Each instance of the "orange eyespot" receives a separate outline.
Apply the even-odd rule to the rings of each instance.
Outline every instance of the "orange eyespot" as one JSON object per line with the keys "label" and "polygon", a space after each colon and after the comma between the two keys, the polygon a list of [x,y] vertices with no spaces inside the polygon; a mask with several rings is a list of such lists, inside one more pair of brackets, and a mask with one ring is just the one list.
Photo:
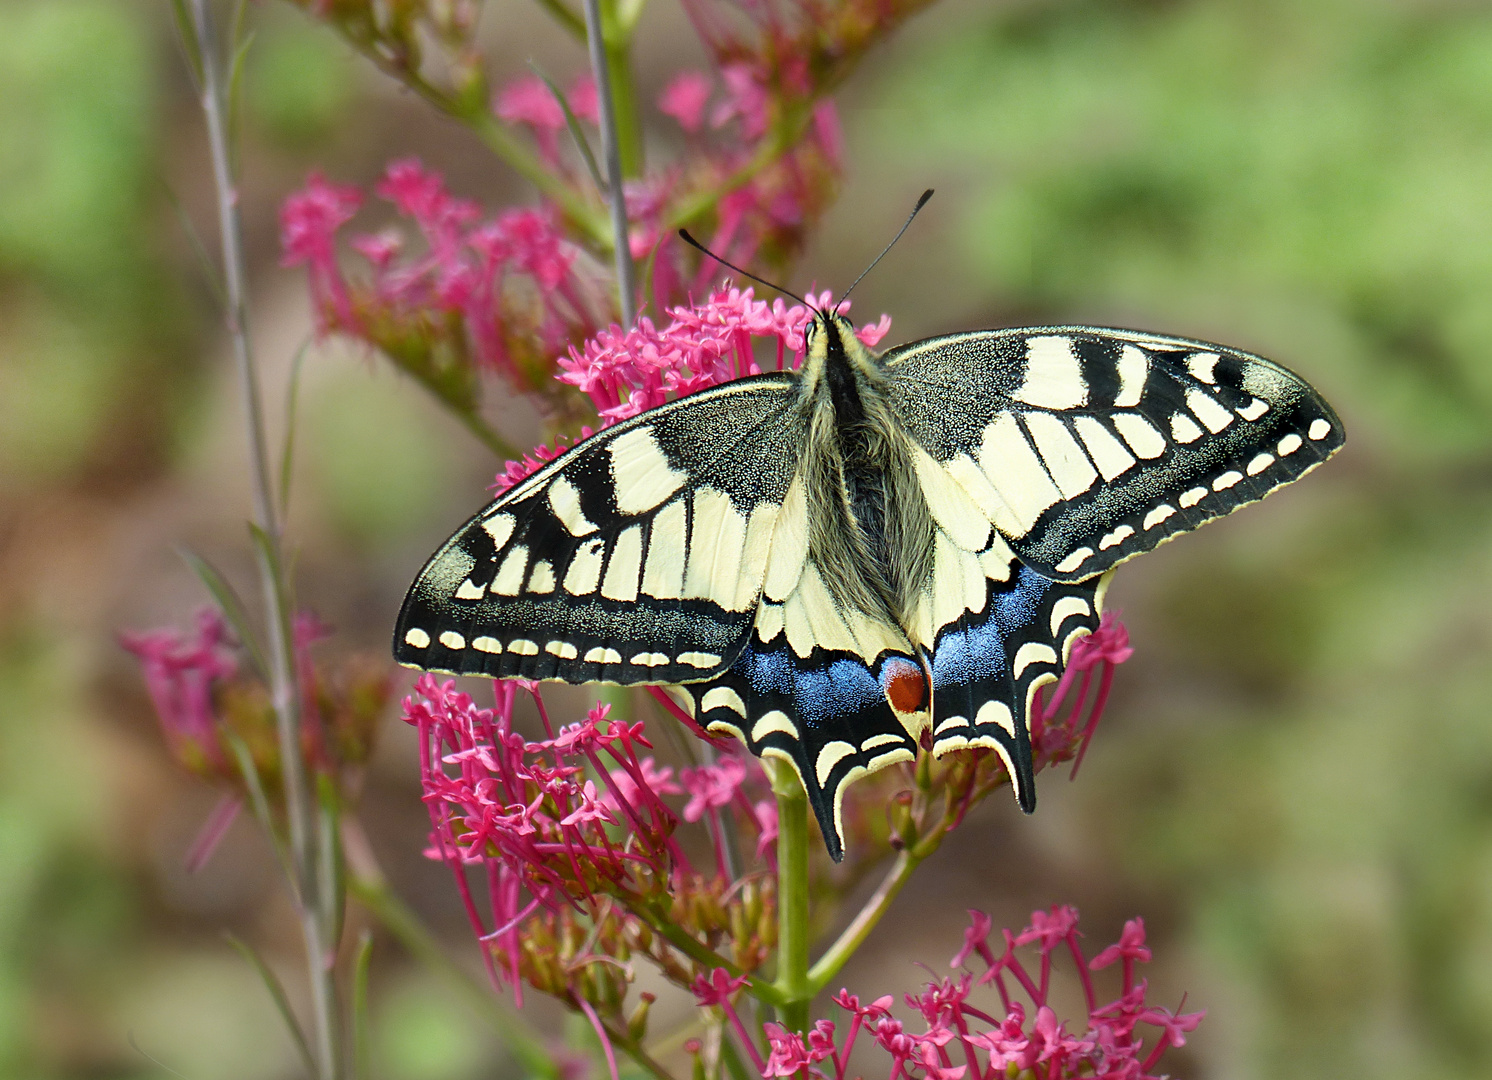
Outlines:
{"label": "orange eyespot", "polygon": [[906,660],[891,659],[882,667],[881,680],[887,699],[897,713],[918,713],[927,709],[930,698],[930,690],[925,673],[920,667]]}

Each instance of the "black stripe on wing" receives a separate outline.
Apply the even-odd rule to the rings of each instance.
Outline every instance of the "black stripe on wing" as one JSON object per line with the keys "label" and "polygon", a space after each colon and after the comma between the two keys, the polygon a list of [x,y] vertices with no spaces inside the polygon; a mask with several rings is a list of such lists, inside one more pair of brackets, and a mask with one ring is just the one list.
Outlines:
{"label": "black stripe on wing", "polygon": [[754,617],[775,524],[797,460],[803,425],[793,416],[794,376],[771,374],[722,385],[641,415],[590,437],[503,495],[465,525],[431,558],[408,593],[395,628],[394,655],[401,664],[450,673],[584,682],[673,683],[709,678],[729,665],[741,648]]}

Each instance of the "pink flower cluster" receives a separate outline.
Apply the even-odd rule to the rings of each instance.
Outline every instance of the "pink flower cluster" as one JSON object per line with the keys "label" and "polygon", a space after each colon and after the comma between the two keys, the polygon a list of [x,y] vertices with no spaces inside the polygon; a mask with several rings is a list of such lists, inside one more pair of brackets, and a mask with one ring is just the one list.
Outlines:
{"label": "pink flower cluster", "polygon": [[[692,153],[687,167],[663,173],[639,190],[631,244],[636,258],[659,252],[653,295],[658,304],[684,291],[701,292],[718,271],[705,263],[691,280],[680,261],[686,255],[656,211],[699,192],[723,189],[707,234],[709,249],[739,266],[757,263],[782,269],[834,195],[842,170],[842,141],[836,108],[830,99],[815,100],[814,87],[795,66],[796,78],[777,79],[768,56],[743,54],[721,66],[719,94],[709,77],[698,71],[683,71],[667,85],[657,101],[660,111],[674,119],[683,130]],[[795,110],[804,110],[809,118],[794,143],[763,168],[752,167],[776,132],[774,127]]]}
{"label": "pink flower cluster", "polygon": [[[659,330],[646,316],[627,332],[614,325],[559,360],[557,378],[580,389],[591,398],[603,420],[612,423],[659,406],[665,401],[764,370],[757,359],[759,340],[771,356],[767,361],[771,370],[797,369],[803,358],[803,329],[815,314],[810,308],[776,299],[770,303],[754,298],[753,290],[726,287],[712,292],[703,304],[671,308],[669,325]],[[876,345],[890,328],[890,318],[884,314],[879,322],[859,329],[858,337],[869,346]],[[834,298],[828,292],[806,298],[816,307],[828,307]]]}
{"label": "pink flower cluster", "polygon": [[[804,305],[755,299],[752,289],[723,288],[713,292],[703,304],[670,308],[668,325],[660,329],[645,316],[628,332],[614,324],[559,359],[556,378],[579,389],[590,398],[606,427],[681,396],[762,371],[760,353],[773,370],[796,369],[803,360],[803,329],[814,313]],[[570,448],[563,440],[552,447],[540,446],[519,461],[507,463],[492,488],[494,495],[506,490]],[[861,327],[856,333],[866,345],[874,347],[890,329],[890,317],[883,314],[878,322]],[[806,298],[813,304],[826,307],[833,298],[828,292]],[[590,427],[582,429],[581,439],[592,434]]]}
{"label": "pink flower cluster", "polygon": [[[893,997],[889,994],[867,1004],[844,989],[833,1000],[849,1017],[842,1036],[835,1022],[821,1018],[805,1036],[772,1023],[765,1024],[769,1053],[764,1059],[745,1033],[732,1002],[741,984],[718,971],[696,981],[693,990],[700,1004],[723,1008],[764,1078],[798,1076],[849,1078],[851,1053],[864,1034],[892,1059],[887,1080],[1004,1080],[1015,1075],[1043,1080],[1158,1080],[1154,1071],[1166,1049],[1182,1046],[1205,1014],[1181,1014],[1146,1002],[1147,983],[1134,977],[1135,964],[1151,960],[1142,919],[1127,921],[1119,940],[1088,961],[1080,947],[1077,909],[1065,906],[1033,912],[1030,924],[1018,934],[1004,929],[999,953],[988,944],[993,920],[973,910],[964,945],[949,966],[959,969],[976,957],[986,968],[977,979],[971,971],[929,982],[921,994],[904,996],[905,1004],[921,1016],[922,1027],[916,1031],[892,1015]],[[1070,1030],[1050,1005],[1054,958],[1068,956],[1076,969],[1088,1011],[1081,1031]],[[1090,972],[1108,967],[1121,962],[1120,996],[1100,1005]],[[976,989],[993,983],[998,996],[998,1010],[991,1010],[972,1001]],[[1040,953],[1034,973],[1015,952],[1033,944]]]}
{"label": "pink flower cluster", "polygon": [[337,232],[358,213],[364,199],[358,188],[334,185],[313,173],[304,188],[288,197],[281,208],[282,263],[308,266],[313,302],[322,332],[338,331],[365,340],[426,380],[466,370],[467,362],[503,374],[524,389],[537,389],[548,378],[552,358],[605,323],[613,313],[602,271],[565,236],[549,210],[510,210],[486,221],[476,203],[450,195],[441,176],[411,159],[392,163],[374,190],[417,228],[423,240],[422,251],[405,254],[405,236],[397,229],[353,237],[349,245],[364,258],[365,272],[349,278],[338,255]]}
{"label": "pink flower cluster", "polygon": [[[187,862],[192,869],[202,865],[226,830],[249,786],[239,752],[246,754],[260,783],[271,790],[279,784],[281,767],[276,718],[268,687],[256,664],[240,664],[242,649],[216,607],[199,611],[195,632],[185,635],[170,627],[120,635],[121,645],[139,659],[154,710],[171,754],[183,768],[226,788],[225,798],[204,827]],[[392,690],[386,665],[353,656],[344,659],[329,672],[312,657],[311,646],[330,632],[312,613],[297,613],[292,625],[301,707],[301,755],[310,769],[340,785],[347,767],[362,764],[371,751],[376,725]]]}
{"label": "pink flower cluster", "polygon": [[[728,880],[719,810],[735,804],[747,823],[761,820],[744,788],[765,786],[758,764],[734,754],[679,774],[640,752],[651,748],[642,724],[612,720],[607,705],[597,704],[581,722],[554,730],[535,683],[515,679],[493,683],[497,708],[482,708],[453,685],[425,674],[404,704],[404,719],[419,730],[424,796],[432,818],[434,842],[430,854],[451,865],[477,933],[504,963],[507,982],[539,984],[535,918],[551,918],[565,910],[633,913],[659,905],[674,908],[685,926],[692,920],[684,910],[704,896],[704,907],[732,904],[740,883]],[[679,816],[663,798],[687,794],[683,819],[709,822],[719,860],[712,875],[700,875],[675,838]],[[531,742],[513,728],[513,711],[518,692],[531,694],[548,737]],[[467,865],[485,868],[491,920],[479,911],[462,871]],[[770,858],[772,837],[766,822],[758,826],[758,853]],[[586,995],[561,986],[578,999]]]}

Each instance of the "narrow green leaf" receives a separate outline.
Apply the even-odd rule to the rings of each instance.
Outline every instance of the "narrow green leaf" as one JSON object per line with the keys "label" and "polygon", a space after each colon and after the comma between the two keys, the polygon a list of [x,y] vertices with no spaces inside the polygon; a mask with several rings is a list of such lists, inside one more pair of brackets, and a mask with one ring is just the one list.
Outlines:
{"label": "narrow green leaf", "polygon": [[202,56],[198,45],[195,24],[186,6],[186,0],[171,0],[173,13],[177,26],[180,43],[197,91],[200,94],[204,78]]}
{"label": "narrow green leaf", "polygon": [[578,120],[571,109],[565,96],[558,87],[534,61],[530,60],[528,65],[544,83],[562,109],[569,131],[599,192],[607,198],[608,186],[602,178],[598,165]]}
{"label": "narrow green leaf", "polygon": [[278,830],[257,766],[247,745],[242,738],[231,732],[223,731],[222,736],[232,750],[249,793],[251,806],[267,837],[294,894],[297,890],[296,880],[285,843]]}
{"label": "narrow green leaf", "polygon": [[535,0],[538,4],[548,12],[563,28],[582,43],[586,41],[586,28],[583,18],[572,10],[561,0]]}
{"label": "narrow green leaf", "polygon": [[[250,33],[239,39],[242,25],[235,25],[233,40],[237,42],[228,69],[226,101],[226,119],[229,142],[230,168],[234,178],[239,174],[239,157],[242,140],[240,136],[242,109],[242,83],[246,57],[254,39],[254,34]],[[239,7],[240,16],[235,24],[241,24],[242,5]]]}
{"label": "narrow green leaf", "polygon": [[308,1042],[293,1014],[287,996],[277,978],[252,947],[231,933],[224,935],[230,944],[255,968],[274,1002],[300,1053],[309,1075],[317,1075],[317,1067]]}
{"label": "narrow green leaf", "polygon": [[292,641],[292,624],[293,598],[290,593],[287,576],[279,554],[277,545],[258,523],[250,521],[248,525],[251,540],[261,560],[264,572],[269,575],[278,596],[284,625],[280,628],[286,642]]}
{"label": "narrow green leaf", "polygon": [[317,916],[323,929],[328,950],[335,953],[343,932],[346,906],[346,879],[340,835],[340,802],[332,777],[323,774],[316,776],[318,809],[317,822]]}
{"label": "narrow green leaf", "polygon": [[217,265],[205,247],[199,234],[176,194],[163,177],[160,182],[168,201],[172,207],[192,248],[206,282],[221,311],[227,311],[226,289],[218,273]]}
{"label": "narrow green leaf", "polygon": [[373,943],[373,936],[370,929],[366,928],[361,932],[353,969],[352,1002],[353,1048],[353,1080],[368,1080],[370,1068],[370,1032],[368,998],[369,973]]}
{"label": "narrow green leaf", "polygon": [[248,652],[252,665],[259,677],[268,680],[268,668],[262,648],[242,601],[224,575],[202,557],[185,548],[178,548],[179,554],[202,583]]}
{"label": "narrow green leaf", "polygon": [[299,347],[293,359],[287,390],[285,426],[285,436],[281,455],[279,485],[279,507],[282,520],[287,516],[291,485],[300,382],[303,369],[303,362],[312,342],[308,337]]}

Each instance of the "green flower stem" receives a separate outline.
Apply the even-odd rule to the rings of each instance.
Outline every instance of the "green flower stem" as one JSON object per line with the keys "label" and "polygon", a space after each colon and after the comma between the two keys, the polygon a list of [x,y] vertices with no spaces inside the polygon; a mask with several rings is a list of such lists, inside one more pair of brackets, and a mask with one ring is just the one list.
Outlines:
{"label": "green flower stem", "polygon": [[384,883],[360,874],[349,875],[348,891],[419,961],[444,982],[465,1005],[493,1030],[529,1075],[550,1080],[559,1080],[560,1068],[541,1043],[532,1036],[527,1028],[493,992],[491,988],[454,963],[418,918]]}
{"label": "green flower stem", "polygon": [[[737,966],[671,922],[667,912],[658,910],[655,906],[636,900],[623,900],[628,909],[671,945],[708,970],[721,968],[734,978],[742,973]],[[751,976],[745,988],[759,1000],[780,1008],[787,1003],[776,986]]]}
{"label": "green flower stem", "polygon": [[676,1080],[673,1076],[648,1054],[637,1040],[632,1039],[627,1033],[602,1019],[602,1026],[613,1045],[622,1050],[636,1063],[658,1080]]}
{"label": "green flower stem", "polygon": [[[937,851],[959,819],[959,804],[975,805],[1003,782],[1003,773],[994,780],[975,787],[963,799],[949,792],[941,817],[933,826],[900,852],[875,892],[840,935],[808,972],[808,982],[814,995],[822,991],[863,943],[887,911],[921,862]],[[926,758],[918,764],[926,767]]]}
{"label": "green flower stem", "polygon": [[740,188],[777,160],[798,141],[810,121],[814,101],[787,108],[774,124],[770,134],[750,160],[718,185],[684,200],[673,211],[665,227],[670,230],[688,226],[712,210],[724,196]]}
{"label": "green flower stem", "polygon": [[629,179],[642,177],[644,169],[644,144],[631,64],[631,42],[637,16],[624,20],[615,0],[600,0],[600,18],[608,81],[611,93],[616,136],[622,176]]}
{"label": "green flower stem", "polygon": [[768,773],[777,802],[779,831],[777,845],[779,930],[776,980],[773,985],[782,999],[779,1011],[782,1022],[791,1030],[804,1032],[808,1029],[809,1008],[815,990],[809,981],[809,952],[808,809],[806,795],[795,770],[779,761],[768,758]]}
{"label": "green flower stem", "polygon": [[[225,287],[225,316],[246,415],[254,493],[253,534],[265,603],[271,698],[274,707],[290,846],[291,881],[304,942],[312,1008],[315,1061],[318,1080],[340,1080],[344,1076],[342,1019],[333,967],[338,944],[322,893],[336,878],[338,870],[325,861],[340,856],[316,843],[319,822],[302,753],[300,699],[290,624],[292,603],[285,574],[257,371],[248,328],[247,274],[229,128],[228,83],[221,68],[220,45],[212,24],[209,0],[191,0],[187,21],[195,38],[187,45],[197,74],[215,188]],[[238,42],[229,41],[230,57],[237,51]]]}
{"label": "green flower stem", "polygon": [[909,850],[903,850],[899,855],[873,895],[839,937],[810,969],[807,978],[813,994],[822,991],[863,943],[887,911],[907,881],[925,856],[915,855]]}

